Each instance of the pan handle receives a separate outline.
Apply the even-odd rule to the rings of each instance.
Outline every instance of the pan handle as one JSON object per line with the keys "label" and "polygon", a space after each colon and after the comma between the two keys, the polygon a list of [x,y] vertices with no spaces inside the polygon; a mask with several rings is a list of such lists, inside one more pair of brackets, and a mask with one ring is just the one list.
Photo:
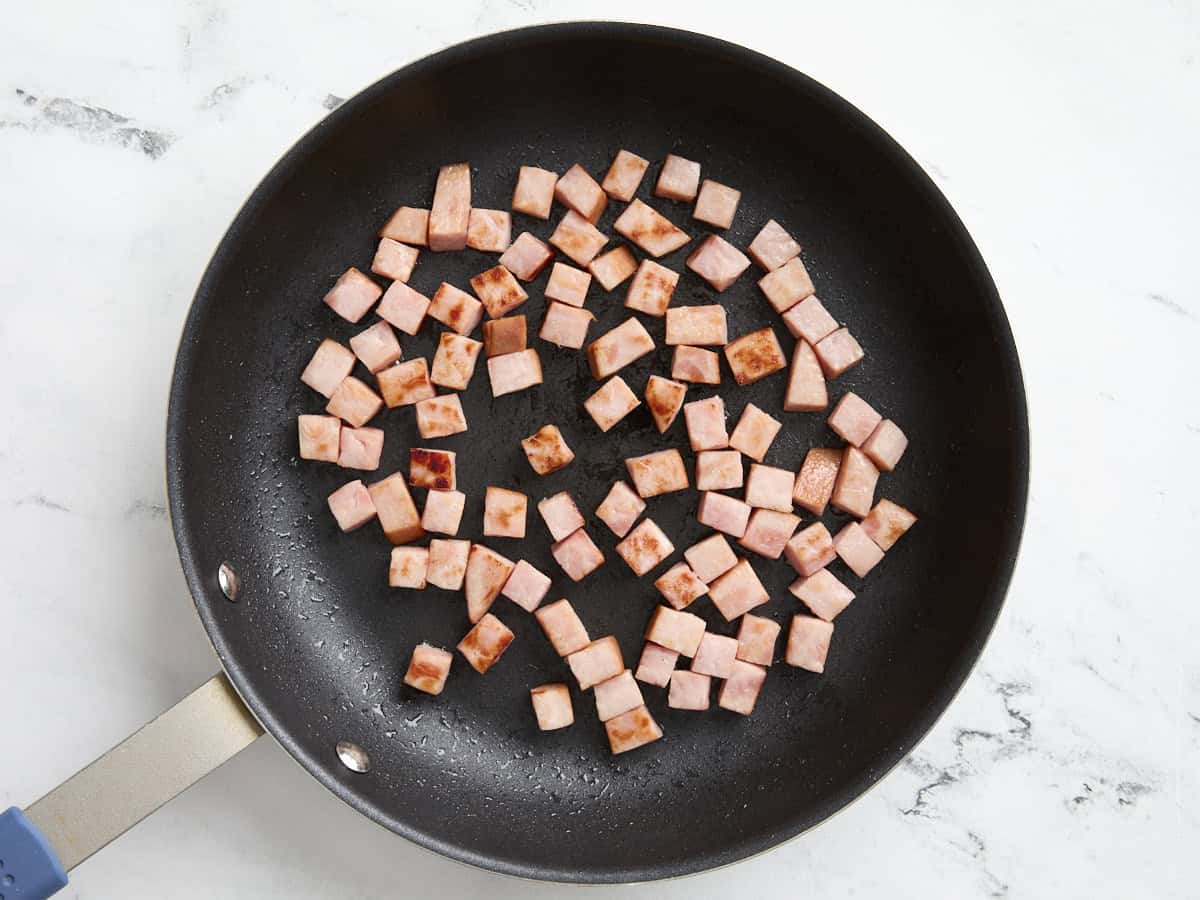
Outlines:
{"label": "pan handle", "polygon": [[264,732],[221,672],[172,707],[23,811],[14,807],[0,815],[0,899],[5,900],[43,900],[67,884],[67,872],[239,752]]}

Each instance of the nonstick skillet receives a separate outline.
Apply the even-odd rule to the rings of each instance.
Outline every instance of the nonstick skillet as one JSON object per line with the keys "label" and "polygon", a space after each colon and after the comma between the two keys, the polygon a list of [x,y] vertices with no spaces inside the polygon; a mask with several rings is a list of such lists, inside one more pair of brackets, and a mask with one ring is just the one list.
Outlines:
{"label": "nonstick skillet", "polygon": [[[354,808],[402,836],[463,862],[522,877],[575,882],[637,881],[677,876],[737,861],[807,830],[856,799],[911,750],[952,700],[981,651],[1003,601],[1022,531],[1028,472],[1027,415],[1016,349],[993,281],[959,218],[914,161],[863,113],[804,75],[747,49],[687,32],[630,24],[580,23],[521,29],[460,44],[401,69],[349,100],[299,141],[256,188],[221,242],[195,295],[178,350],[166,432],[170,511],[187,583],[226,673],[30,809],[0,818],[0,858],[42,875],[42,896],[57,883],[51,853],[68,869],[258,735],[258,722],[318,780]],[[731,241],[742,248],[770,217],[800,237],[820,298],[866,347],[865,363],[830,384],[833,398],[854,389],[911,435],[910,451],[877,492],[915,510],[922,519],[865,581],[834,565],[859,596],[838,621],[825,675],[774,665],[752,716],[667,710],[663,691],[645,689],[665,739],[633,753],[612,758],[588,696],[575,693],[577,724],[560,732],[538,733],[529,708],[528,688],[567,674],[531,616],[502,599],[494,610],[517,634],[511,650],[484,678],[457,659],[440,699],[401,685],[410,649],[421,640],[451,648],[469,627],[461,594],[387,588],[388,546],[374,525],[347,536],[337,531],[324,498],[350,476],[344,469],[297,460],[295,417],[324,405],[297,377],[321,337],[344,340],[361,329],[334,317],[319,299],[346,266],[369,267],[377,227],[398,204],[428,205],[439,165],[469,159],[476,206],[507,209],[518,165],[533,164],[561,172],[577,161],[598,176],[621,146],[655,162],[638,195],[647,198],[660,161],[671,151],[702,162],[705,174],[743,191]],[[484,486],[497,483],[539,498],[566,488],[589,516],[631,455],[686,444],[681,421],[660,437],[644,407],[603,436],[583,412],[581,400],[595,388],[582,353],[536,342],[547,377],[541,388],[492,400],[481,372],[463,398],[470,431],[435,443],[458,452],[459,487],[470,497],[462,535],[479,540]],[[531,512],[527,540],[488,539],[491,547],[555,575],[550,597],[568,596],[593,635],[615,634],[629,662],[657,597],[651,578],[635,579],[613,552],[614,537],[593,518],[589,527],[610,562],[580,584],[570,583],[549,555],[549,537]],[[786,424],[765,461],[796,469],[808,447],[838,445],[819,414],[782,414]],[[791,340],[747,273],[723,295],[732,337],[772,323],[789,351]],[[547,423],[559,424],[577,460],[545,479],[530,471],[517,441]],[[442,279],[464,287],[494,256],[424,253],[410,283],[428,295]],[[657,497],[647,510],[681,550],[700,538],[695,492]],[[410,410],[394,409],[373,422],[387,431],[380,476],[405,467],[408,447],[421,445]],[[785,375],[735,389],[726,371],[723,386],[689,392],[690,400],[720,392],[735,416],[746,401],[779,414]],[[754,561],[774,600],[760,611],[785,625],[798,604],[787,592],[789,566]],[[670,370],[661,321],[642,318],[661,348],[621,373],[639,394],[648,373]],[[622,295],[592,290],[593,338],[626,318]],[[682,276],[674,303],[718,302],[690,271]],[[652,201],[695,236],[706,232],[684,205]],[[405,357],[431,356],[439,327],[404,342]],[[536,331],[544,306],[541,276],[522,311]],[[548,237],[551,223],[515,216],[514,228]],[[704,599],[693,607],[724,634],[733,631]],[[38,896],[38,878],[28,877],[21,896]],[[621,204],[611,204],[600,224],[607,231]],[[663,261],[680,270],[687,248]]]}

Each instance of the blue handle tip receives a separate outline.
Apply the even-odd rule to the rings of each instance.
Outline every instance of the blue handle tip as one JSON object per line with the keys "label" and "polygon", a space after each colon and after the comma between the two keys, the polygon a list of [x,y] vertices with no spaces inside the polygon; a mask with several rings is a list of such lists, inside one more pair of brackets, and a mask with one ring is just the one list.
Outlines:
{"label": "blue handle tip", "polygon": [[32,822],[15,806],[0,814],[0,900],[44,900],[61,890],[68,882],[67,875],[50,844]]}

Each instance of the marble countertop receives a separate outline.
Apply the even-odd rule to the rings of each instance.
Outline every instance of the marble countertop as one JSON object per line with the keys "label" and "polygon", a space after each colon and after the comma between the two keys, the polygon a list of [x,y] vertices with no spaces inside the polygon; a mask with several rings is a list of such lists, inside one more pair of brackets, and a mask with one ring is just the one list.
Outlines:
{"label": "marble countertop", "polygon": [[[932,174],[978,241],[1004,296],[1025,367],[1034,440],[1028,528],[1008,603],[982,662],[946,716],[909,759],[857,804],[804,838],[730,869],[658,886],[593,889],[590,896],[914,897],[1194,897],[1186,866],[1200,839],[1200,606],[1189,560],[1200,526],[1200,352],[1200,276],[1194,247],[1200,230],[1200,93],[1196,9],[1176,2],[1097,6],[1081,3],[871,3],[655,4],[656,20],[709,32],[782,58],[838,91],[886,127]],[[178,333],[201,268],[243,198],[280,154],[328,110],[386,72],[451,42],[505,27],[563,18],[643,18],[645,3],[494,0],[429,4],[344,2],[87,4],[76,0],[9,13],[0,40],[0,382],[10,386],[9,426],[0,439],[0,562],[6,697],[0,712],[0,808],[28,803],[216,671],[214,654],[188,604],[164,508],[163,433],[167,386]],[[337,801],[265,739],[78,869],[66,896],[143,898],[444,896],[543,897],[564,890],[491,876],[441,859],[396,839]]]}

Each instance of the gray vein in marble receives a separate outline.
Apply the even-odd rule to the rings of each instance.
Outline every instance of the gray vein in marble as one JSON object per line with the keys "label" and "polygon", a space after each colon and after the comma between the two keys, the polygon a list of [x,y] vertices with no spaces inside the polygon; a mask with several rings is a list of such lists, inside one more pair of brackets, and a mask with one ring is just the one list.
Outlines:
{"label": "gray vein in marble", "polygon": [[324,108],[331,111],[335,109],[345,102],[345,98],[330,93],[327,94],[322,102]]}
{"label": "gray vein in marble", "polygon": [[71,512],[70,508],[39,493],[35,493],[19,499],[15,501],[13,505],[18,507],[27,506],[34,506],[51,511],[68,513]]}
{"label": "gray vein in marble", "polygon": [[1197,318],[1191,311],[1181,304],[1164,295],[1157,293],[1150,293],[1146,295],[1148,299],[1174,313],[1185,318],[1193,319]]}
{"label": "gray vein in marble", "polygon": [[150,502],[139,498],[135,500],[125,509],[124,514],[125,518],[147,518],[155,520],[165,520],[167,515],[166,507],[162,504]]}
{"label": "gray vein in marble", "polygon": [[967,845],[951,841],[952,845],[966,853],[968,857],[978,864],[978,868],[984,877],[987,895],[991,897],[1003,897],[1007,895],[1009,890],[1008,884],[996,876],[989,868],[987,857],[987,845],[976,831],[966,830]]}
{"label": "gray vein in marble", "polygon": [[48,128],[60,128],[71,132],[87,140],[112,144],[138,150],[150,159],[158,159],[167,151],[175,139],[171,133],[138,125],[128,117],[99,106],[61,97],[43,100],[17,87],[15,92],[22,106],[17,109],[24,116],[16,118],[0,117],[0,129],[13,128],[36,131]]}

